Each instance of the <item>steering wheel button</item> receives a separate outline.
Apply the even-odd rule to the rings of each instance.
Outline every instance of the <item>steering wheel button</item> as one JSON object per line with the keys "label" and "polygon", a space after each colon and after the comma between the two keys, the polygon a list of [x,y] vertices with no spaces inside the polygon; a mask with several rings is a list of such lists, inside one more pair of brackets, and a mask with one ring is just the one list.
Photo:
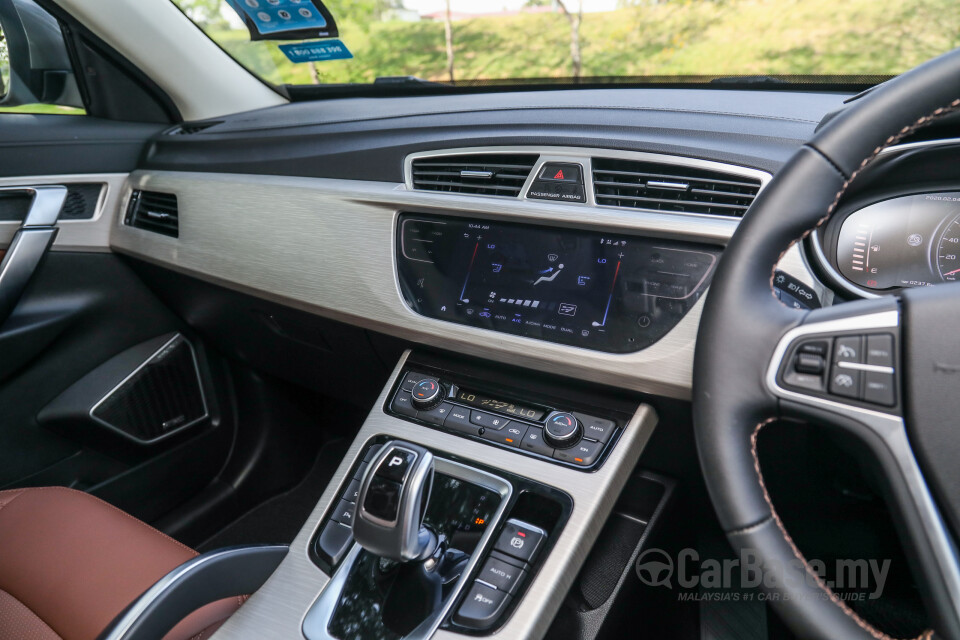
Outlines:
{"label": "steering wheel button", "polygon": [[818,356],[825,358],[827,357],[829,345],[827,341],[823,340],[816,340],[810,341],[801,344],[798,350],[799,353],[808,354]]}
{"label": "steering wheel button", "polygon": [[863,363],[862,344],[862,338],[859,336],[844,336],[836,339],[834,353],[835,362]]}
{"label": "steering wheel button", "polygon": [[895,379],[893,374],[867,371],[864,377],[864,395],[863,399],[868,402],[885,406],[893,406],[896,404],[895,399]]}
{"label": "steering wheel button", "polygon": [[893,336],[889,334],[867,335],[866,356],[866,363],[871,365],[894,367],[893,342]]}
{"label": "steering wheel button", "polygon": [[854,369],[847,369],[834,366],[831,375],[829,390],[831,394],[848,398],[859,399],[860,395],[861,371]]}
{"label": "steering wheel button", "polygon": [[823,374],[826,363],[822,356],[800,352],[797,356],[794,365],[795,370],[799,373],[814,375],[818,376]]}

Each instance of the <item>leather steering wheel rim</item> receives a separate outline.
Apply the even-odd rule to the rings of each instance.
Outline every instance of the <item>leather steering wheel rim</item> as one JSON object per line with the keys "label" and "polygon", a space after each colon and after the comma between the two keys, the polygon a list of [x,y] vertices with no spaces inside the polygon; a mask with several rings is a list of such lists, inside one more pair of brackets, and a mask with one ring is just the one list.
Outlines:
{"label": "leather steering wheel rim", "polygon": [[[775,351],[786,332],[808,321],[809,313],[786,308],[772,293],[773,270],[787,250],[829,219],[847,189],[879,154],[916,130],[960,108],[960,48],[931,61],[879,87],[850,106],[796,152],[756,199],[725,251],[713,279],[701,321],[694,363],[693,402],[695,432],[701,466],[719,521],[735,550],[748,549],[758,554],[764,567],[792,567],[795,579],[764,588],[778,596],[770,601],[788,625],[803,638],[888,638],[856,614],[815,576],[782,524],[765,489],[756,450],[757,435],[764,426],[780,417],[783,402],[771,393],[765,378]],[[957,638],[960,628],[955,605],[942,598],[932,606],[927,602],[938,635]],[[890,298],[848,304],[877,309],[897,309],[897,302]],[[829,317],[846,304],[817,312],[819,317]]]}

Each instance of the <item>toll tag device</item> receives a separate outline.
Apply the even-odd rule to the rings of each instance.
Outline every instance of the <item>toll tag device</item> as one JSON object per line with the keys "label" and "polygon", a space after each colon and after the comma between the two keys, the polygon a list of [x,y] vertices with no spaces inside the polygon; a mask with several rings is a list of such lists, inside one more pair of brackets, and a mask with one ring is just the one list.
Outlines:
{"label": "toll tag device", "polygon": [[333,38],[339,35],[336,23],[332,15],[320,0],[226,0],[229,4],[243,20],[249,31],[251,40],[302,40],[316,38]]}

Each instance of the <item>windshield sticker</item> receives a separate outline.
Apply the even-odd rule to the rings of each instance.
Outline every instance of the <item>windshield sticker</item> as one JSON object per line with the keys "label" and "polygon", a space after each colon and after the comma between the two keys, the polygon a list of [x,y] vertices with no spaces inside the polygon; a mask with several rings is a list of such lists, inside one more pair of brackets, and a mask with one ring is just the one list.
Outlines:
{"label": "windshield sticker", "polygon": [[339,33],[334,18],[320,0],[227,0],[228,4],[240,15],[248,29],[251,40],[298,40],[337,37]]}
{"label": "windshield sticker", "polygon": [[347,59],[353,58],[352,54],[339,39],[323,41],[299,43],[301,44],[280,44],[279,48],[291,62],[296,63],[314,62]]}

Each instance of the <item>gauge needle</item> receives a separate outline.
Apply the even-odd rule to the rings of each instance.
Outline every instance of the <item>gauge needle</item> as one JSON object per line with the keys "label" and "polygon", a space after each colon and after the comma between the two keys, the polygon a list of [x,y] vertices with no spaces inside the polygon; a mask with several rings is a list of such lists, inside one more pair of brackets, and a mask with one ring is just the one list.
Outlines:
{"label": "gauge needle", "polygon": [[960,269],[956,269],[947,273],[943,274],[943,277],[947,277],[955,274],[960,273]]}

